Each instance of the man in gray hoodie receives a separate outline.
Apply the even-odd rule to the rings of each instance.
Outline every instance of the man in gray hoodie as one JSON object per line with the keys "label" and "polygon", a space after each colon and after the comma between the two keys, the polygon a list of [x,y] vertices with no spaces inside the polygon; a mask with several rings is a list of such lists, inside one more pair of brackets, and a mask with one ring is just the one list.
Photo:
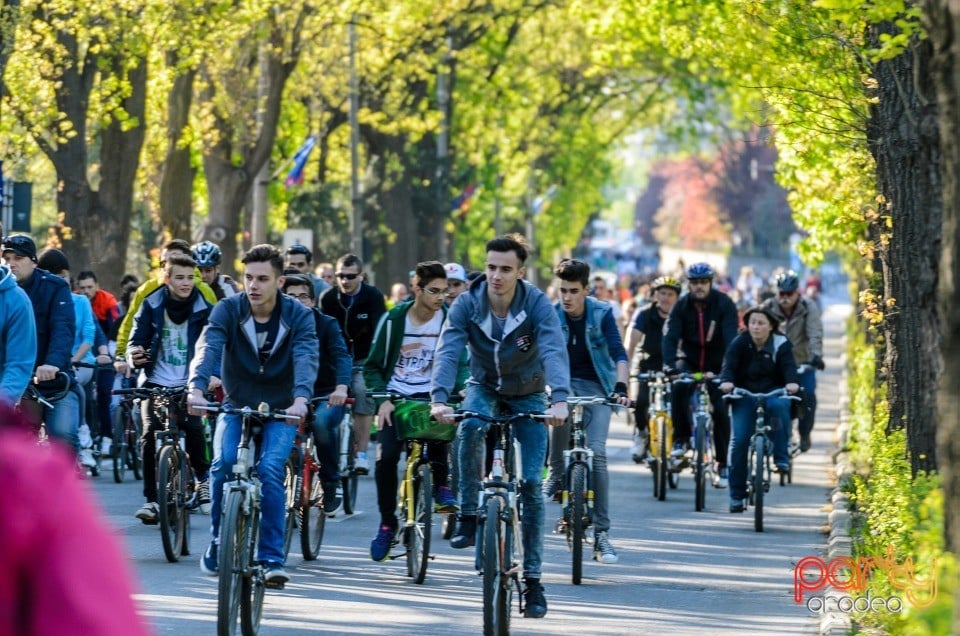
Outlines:
{"label": "man in gray hoodie", "polygon": [[[562,426],[568,415],[566,400],[570,390],[569,360],[558,317],[545,293],[523,279],[528,248],[524,237],[514,234],[495,238],[487,243],[485,276],[479,276],[451,307],[435,353],[431,393],[432,415],[441,422],[448,422],[453,409],[446,404],[456,381],[458,361],[465,345],[470,351],[470,376],[462,409],[492,415],[500,413],[545,412],[549,426]],[[547,431],[539,421],[525,420],[513,424],[513,435],[521,444],[524,570],[526,617],[539,618],[546,614],[547,606],[540,581],[543,537],[544,503],[541,493],[541,473],[547,450]],[[450,546],[460,549],[475,545],[480,468],[477,450],[483,447],[487,425],[479,419],[464,419],[459,426],[460,497],[461,513]],[[549,409],[545,385],[552,388]]]}

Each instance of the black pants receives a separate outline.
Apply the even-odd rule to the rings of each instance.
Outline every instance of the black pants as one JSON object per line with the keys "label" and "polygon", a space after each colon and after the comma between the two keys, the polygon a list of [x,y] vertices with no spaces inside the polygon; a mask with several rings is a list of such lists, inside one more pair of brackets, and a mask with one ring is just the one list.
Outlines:
{"label": "black pants", "polygon": [[[151,399],[142,401],[141,412],[144,422],[144,428],[140,443],[143,471],[143,494],[147,502],[157,502],[157,479],[156,432],[164,430],[166,424],[160,416],[160,409],[155,400]],[[187,415],[185,405],[182,400],[171,404],[170,409],[177,409],[177,419],[185,441],[185,448],[189,456],[191,465],[198,480],[206,478],[210,465],[206,457],[202,422],[200,418]],[[147,383],[147,387],[154,386]]]}
{"label": "black pants", "polygon": [[112,437],[111,398],[111,392],[114,383],[115,373],[112,369],[97,369],[95,372],[97,400],[97,418],[99,429],[99,435],[107,437]]}
{"label": "black pants", "polygon": [[[406,440],[398,439],[396,426],[384,426],[377,434],[378,447],[375,468],[375,476],[378,504],[381,516],[381,524],[396,528],[397,524],[396,510],[398,485],[399,485],[398,466],[402,452],[406,445]],[[447,459],[451,442],[434,442],[427,443],[427,454],[431,464],[434,488],[448,484],[448,468]]]}
{"label": "black pants", "polygon": [[[728,448],[730,441],[730,423],[727,405],[722,400],[722,394],[718,385],[709,381],[707,385],[712,414],[716,458],[719,467],[725,467],[727,463]],[[672,389],[672,410],[671,415],[674,427],[674,442],[681,442],[690,438],[692,432],[691,413],[692,406],[691,401],[694,393],[695,385],[687,382],[674,382]]]}

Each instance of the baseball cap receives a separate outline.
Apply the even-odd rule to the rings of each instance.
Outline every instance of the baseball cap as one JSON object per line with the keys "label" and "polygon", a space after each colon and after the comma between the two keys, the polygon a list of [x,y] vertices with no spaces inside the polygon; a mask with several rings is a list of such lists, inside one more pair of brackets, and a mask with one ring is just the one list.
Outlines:
{"label": "baseball cap", "polygon": [[2,242],[2,252],[12,251],[19,256],[30,258],[33,262],[37,263],[37,257],[36,246],[33,240],[30,236],[21,234],[3,237]]}
{"label": "baseball cap", "polygon": [[444,269],[448,279],[459,280],[465,282],[467,281],[465,269],[460,265],[456,263],[449,263],[444,266]]}

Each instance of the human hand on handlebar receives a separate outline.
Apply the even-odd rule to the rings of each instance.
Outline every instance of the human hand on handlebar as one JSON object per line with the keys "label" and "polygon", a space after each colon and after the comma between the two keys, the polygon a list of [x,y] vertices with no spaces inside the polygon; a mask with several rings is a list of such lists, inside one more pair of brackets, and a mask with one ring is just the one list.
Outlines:
{"label": "human hand on handlebar", "polygon": [[557,402],[551,405],[543,414],[547,416],[546,421],[547,425],[556,427],[564,424],[569,414],[567,402]]}
{"label": "human hand on handlebar", "polygon": [[454,413],[454,409],[448,405],[443,403],[433,403],[431,406],[431,416],[437,421],[442,423],[451,424],[455,422],[450,416]]}
{"label": "human hand on handlebar", "polygon": [[308,410],[308,402],[306,398],[298,397],[294,400],[293,404],[285,409],[286,415],[297,418],[301,421],[307,416]]}
{"label": "human hand on handlebar", "polygon": [[627,385],[623,382],[617,382],[615,385],[613,390],[609,396],[608,396],[610,400],[614,400],[625,407],[630,405],[630,400],[627,394]]}

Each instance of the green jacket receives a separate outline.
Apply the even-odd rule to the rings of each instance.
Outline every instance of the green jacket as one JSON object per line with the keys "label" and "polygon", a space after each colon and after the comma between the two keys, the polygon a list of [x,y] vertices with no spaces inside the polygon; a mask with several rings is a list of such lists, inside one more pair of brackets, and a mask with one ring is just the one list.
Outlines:
{"label": "green jacket", "polygon": [[[393,374],[403,340],[406,316],[414,301],[407,301],[396,306],[381,317],[376,329],[370,351],[364,364],[363,371],[366,388],[369,393],[387,392],[387,386]],[[466,348],[464,349],[458,362],[454,393],[462,390],[469,375],[469,371]],[[447,307],[443,305],[442,310],[444,323],[447,316]],[[377,400],[378,409],[383,400]]]}

